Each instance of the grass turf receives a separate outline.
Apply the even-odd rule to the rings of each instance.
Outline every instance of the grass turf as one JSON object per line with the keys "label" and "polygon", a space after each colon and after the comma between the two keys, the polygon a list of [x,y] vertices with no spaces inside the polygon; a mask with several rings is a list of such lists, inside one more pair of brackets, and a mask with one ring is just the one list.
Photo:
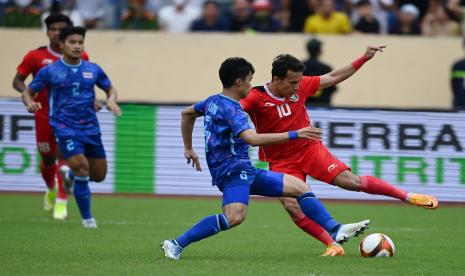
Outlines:
{"label": "grass turf", "polygon": [[391,237],[396,247],[395,257],[388,259],[365,259],[358,255],[358,244],[361,237],[354,238],[345,245],[346,257],[331,258],[319,257],[324,249],[323,245],[306,235],[291,222],[278,202],[270,201],[252,200],[247,220],[239,227],[187,247],[179,262],[165,259],[158,245],[164,239],[175,237],[205,216],[220,212],[220,199],[142,198],[99,196],[93,197],[93,212],[98,222],[99,229],[85,229],[81,226],[79,216],[73,200],[69,204],[69,217],[65,222],[52,220],[51,215],[41,209],[41,194],[0,194],[0,275],[58,275],[253,275],[460,275],[464,273],[464,258],[462,246],[465,242],[464,207],[445,207],[432,211],[401,204],[368,204],[326,203],[327,207],[336,219],[343,222],[352,222],[368,218],[372,220],[372,227],[366,233],[382,232]]}

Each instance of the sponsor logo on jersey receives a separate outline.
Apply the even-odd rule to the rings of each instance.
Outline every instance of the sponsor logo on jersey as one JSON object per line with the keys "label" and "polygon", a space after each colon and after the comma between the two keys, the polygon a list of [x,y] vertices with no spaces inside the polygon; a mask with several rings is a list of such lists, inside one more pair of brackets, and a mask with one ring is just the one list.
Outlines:
{"label": "sponsor logo on jersey", "polygon": [[275,106],[275,104],[273,103],[267,102],[263,105],[266,106]]}
{"label": "sponsor logo on jersey", "polygon": [[42,64],[46,65],[50,64],[54,62],[52,59],[43,59]]}
{"label": "sponsor logo on jersey", "polygon": [[90,79],[94,78],[93,77],[93,73],[91,72],[83,72],[83,78]]}
{"label": "sponsor logo on jersey", "polygon": [[339,165],[332,163],[334,164],[331,164],[329,167],[328,165],[327,171],[328,169],[328,173],[330,173]]}
{"label": "sponsor logo on jersey", "polygon": [[294,95],[290,96],[290,100],[293,102],[297,102],[299,100],[299,96],[296,94],[292,94]]}

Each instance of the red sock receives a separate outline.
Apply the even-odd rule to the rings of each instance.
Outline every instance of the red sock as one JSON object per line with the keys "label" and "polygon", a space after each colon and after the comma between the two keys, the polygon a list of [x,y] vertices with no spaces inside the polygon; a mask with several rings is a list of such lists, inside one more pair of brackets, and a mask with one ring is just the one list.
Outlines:
{"label": "red sock", "polygon": [[46,167],[42,160],[40,166],[40,168],[42,177],[44,180],[46,184],[49,189],[54,189],[55,187],[55,180],[56,170],[56,166],[55,164],[51,166]]}
{"label": "red sock", "polygon": [[371,176],[360,176],[361,183],[360,190],[366,193],[372,194],[383,195],[399,199],[405,201],[407,197],[407,192],[394,186],[379,179]]}
{"label": "red sock", "polygon": [[62,165],[66,165],[66,161],[62,160],[59,160],[58,164],[60,165],[56,166],[56,174],[58,181],[58,190],[57,197],[58,199],[67,200],[68,196],[68,194],[64,191],[63,184],[63,179],[60,172],[60,168]]}
{"label": "red sock", "polygon": [[292,219],[297,226],[305,232],[309,234],[320,241],[321,242],[326,245],[330,245],[334,242],[333,238],[318,224],[304,215],[305,214],[301,213],[301,216],[292,217]]}

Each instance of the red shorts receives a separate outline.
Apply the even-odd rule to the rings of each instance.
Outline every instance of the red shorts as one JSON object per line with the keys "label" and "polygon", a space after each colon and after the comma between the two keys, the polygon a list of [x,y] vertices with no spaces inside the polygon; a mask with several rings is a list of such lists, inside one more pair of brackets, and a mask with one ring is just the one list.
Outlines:
{"label": "red shorts", "polygon": [[37,147],[39,152],[42,157],[56,156],[57,152],[57,145],[56,140],[49,122],[48,110],[42,109],[34,114],[35,119],[36,141]]}
{"label": "red shorts", "polygon": [[292,175],[306,182],[306,175],[310,176],[317,180],[331,184],[336,176],[342,172],[350,169],[346,164],[334,157],[324,145],[320,142],[314,142],[302,152],[301,157],[296,160],[288,160],[280,162],[273,162],[269,164],[270,171],[279,172]]}

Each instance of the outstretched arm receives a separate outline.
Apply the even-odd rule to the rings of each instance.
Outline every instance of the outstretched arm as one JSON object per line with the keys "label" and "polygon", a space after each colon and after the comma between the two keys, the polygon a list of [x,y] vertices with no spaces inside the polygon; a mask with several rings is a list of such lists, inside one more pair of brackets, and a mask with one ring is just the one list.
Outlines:
{"label": "outstretched arm", "polygon": [[383,50],[387,46],[368,46],[366,51],[361,57],[354,61],[350,64],[334,70],[320,77],[320,89],[333,86],[341,82],[350,77],[367,61],[374,57],[377,51],[383,52]]}
{"label": "outstretched arm", "polygon": [[322,129],[310,127],[306,127],[296,131],[292,131],[280,133],[272,133],[258,134],[252,129],[248,129],[240,133],[238,136],[252,146],[261,146],[272,145],[281,143],[285,142],[289,140],[298,139],[317,140],[321,139]]}
{"label": "outstretched arm", "polygon": [[199,158],[193,149],[192,144],[192,136],[193,130],[195,123],[197,117],[202,116],[196,112],[193,105],[183,110],[182,113],[181,129],[183,140],[185,151],[184,149],[184,154],[188,164],[192,163],[192,167],[198,171],[202,171],[200,164]]}

